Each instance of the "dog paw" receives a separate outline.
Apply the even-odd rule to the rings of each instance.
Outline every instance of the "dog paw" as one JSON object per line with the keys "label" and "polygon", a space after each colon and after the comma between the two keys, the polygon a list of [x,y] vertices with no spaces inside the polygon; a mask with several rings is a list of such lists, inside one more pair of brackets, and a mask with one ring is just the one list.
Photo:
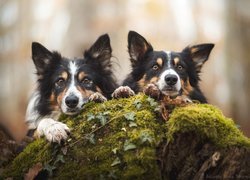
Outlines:
{"label": "dog paw", "polygon": [[144,88],[143,92],[147,95],[155,99],[159,99],[161,94],[161,92],[158,87],[154,84],[149,84]]}
{"label": "dog paw", "polygon": [[70,131],[66,124],[56,121],[50,118],[44,118],[46,119],[42,119],[38,125],[37,129],[37,133],[39,137],[44,136],[50,142],[56,142],[60,144],[62,142],[67,139],[68,135]]}
{"label": "dog paw", "polygon": [[91,96],[90,94],[89,101],[92,101],[100,103],[108,100],[106,99],[108,98],[104,97],[101,93],[97,92],[93,93]]}
{"label": "dog paw", "polygon": [[136,94],[134,92],[130,87],[126,86],[122,86],[118,87],[112,94],[112,97],[117,99],[118,98],[127,98]]}
{"label": "dog paw", "polygon": [[184,95],[180,96],[178,96],[177,95],[176,100],[178,100],[184,103],[192,103],[193,102],[188,96]]}

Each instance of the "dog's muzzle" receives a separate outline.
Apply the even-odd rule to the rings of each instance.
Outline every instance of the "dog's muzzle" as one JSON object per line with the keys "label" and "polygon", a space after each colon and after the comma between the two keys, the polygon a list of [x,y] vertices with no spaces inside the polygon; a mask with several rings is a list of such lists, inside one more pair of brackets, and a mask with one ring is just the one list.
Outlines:
{"label": "dog's muzzle", "polygon": [[173,70],[171,69],[166,69],[161,75],[159,80],[157,84],[158,86],[158,87],[162,93],[168,96],[176,96],[180,94],[181,86],[180,78],[178,74]]}

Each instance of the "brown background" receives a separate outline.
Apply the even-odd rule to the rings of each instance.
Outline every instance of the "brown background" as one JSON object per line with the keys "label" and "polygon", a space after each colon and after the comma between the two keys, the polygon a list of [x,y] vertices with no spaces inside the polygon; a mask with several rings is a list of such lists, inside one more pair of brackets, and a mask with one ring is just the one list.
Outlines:
{"label": "brown background", "polygon": [[250,137],[249,105],[250,101],[249,93],[250,89],[249,77],[250,63],[250,0],[195,0],[191,1],[181,0],[99,0],[53,0],[0,0],[0,122],[7,125],[14,133],[23,130],[23,122],[28,98],[35,85],[35,70],[31,58],[31,41],[37,41],[45,45],[48,49],[57,50],[67,57],[81,56],[83,51],[91,45],[100,34],[109,33],[113,50],[113,60],[119,64],[115,66],[115,72],[120,82],[129,71],[129,63],[127,51],[127,34],[130,29],[138,32],[151,42],[155,49],[180,51],[189,44],[211,42],[216,44],[209,60],[203,68],[202,81],[201,87],[211,103],[221,108],[225,115],[233,118],[243,131]]}

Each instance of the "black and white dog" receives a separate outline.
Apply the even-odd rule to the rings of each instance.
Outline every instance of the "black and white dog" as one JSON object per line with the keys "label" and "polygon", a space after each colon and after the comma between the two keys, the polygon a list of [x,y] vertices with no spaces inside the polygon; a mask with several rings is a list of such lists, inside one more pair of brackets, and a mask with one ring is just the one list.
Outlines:
{"label": "black and white dog", "polygon": [[155,51],[151,45],[146,39],[136,32],[130,31],[128,35],[128,50],[132,67],[132,71],[124,81],[122,86],[115,90],[113,94],[113,98],[127,97],[139,92],[144,92],[148,95],[158,99],[163,95],[173,98],[179,96],[183,96],[188,101],[196,100],[202,103],[208,102],[199,87],[199,74],[204,63],[207,61],[214,44],[201,44],[187,47],[180,52],[166,51]]}
{"label": "black and white dog", "polygon": [[38,86],[31,98],[28,105],[26,115],[26,121],[30,129],[36,129],[38,136],[45,136],[48,141],[61,143],[60,142],[66,139],[70,130],[67,125],[57,121],[60,114],[63,113],[69,115],[74,115],[78,113],[83,109],[85,104],[89,101],[103,102],[110,98],[112,93],[117,86],[112,71],[111,57],[112,50],[110,44],[109,36],[106,34],[99,37],[89,50],[85,51],[83,58],[79,58],[69,59],[61,56],[58,52],[50,51],[40,44],[36,42],[32,42],[32,58],[37,70]]}

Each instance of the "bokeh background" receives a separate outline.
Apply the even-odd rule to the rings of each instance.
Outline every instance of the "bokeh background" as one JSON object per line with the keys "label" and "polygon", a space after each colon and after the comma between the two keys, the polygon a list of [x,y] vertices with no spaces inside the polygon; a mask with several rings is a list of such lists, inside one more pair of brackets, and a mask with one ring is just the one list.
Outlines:
{"label": "bokeh background", "polygon": [[249,76],[250,66],[250,1],[246,0],[141,0],[53,0],[0,0],[0,124],[7,127],[15,138],[20,139],[25,133],[24,118],[28,98],[31,92],[35,87],[35,70],[31,58],[31,41],[38,41],[51,50],[57,50],[67,57],[75,57],[82,56],[83,51],[92,45],[99,35],[106,33],[110,34],[114,57],[113,59],[119,66],[115,64],[115,73],[120,82],[130,70],[130,64],[127,51],[127,35],[129,30],[134,30],[142,35],[158,50],[168,50],[181,51],[186,45],[210,42],[216,45],[203,69],[201,87],[210,103],[221,108],[226,116],[233,118],[246,135],[250,136],[250,95],[250,80]]}

